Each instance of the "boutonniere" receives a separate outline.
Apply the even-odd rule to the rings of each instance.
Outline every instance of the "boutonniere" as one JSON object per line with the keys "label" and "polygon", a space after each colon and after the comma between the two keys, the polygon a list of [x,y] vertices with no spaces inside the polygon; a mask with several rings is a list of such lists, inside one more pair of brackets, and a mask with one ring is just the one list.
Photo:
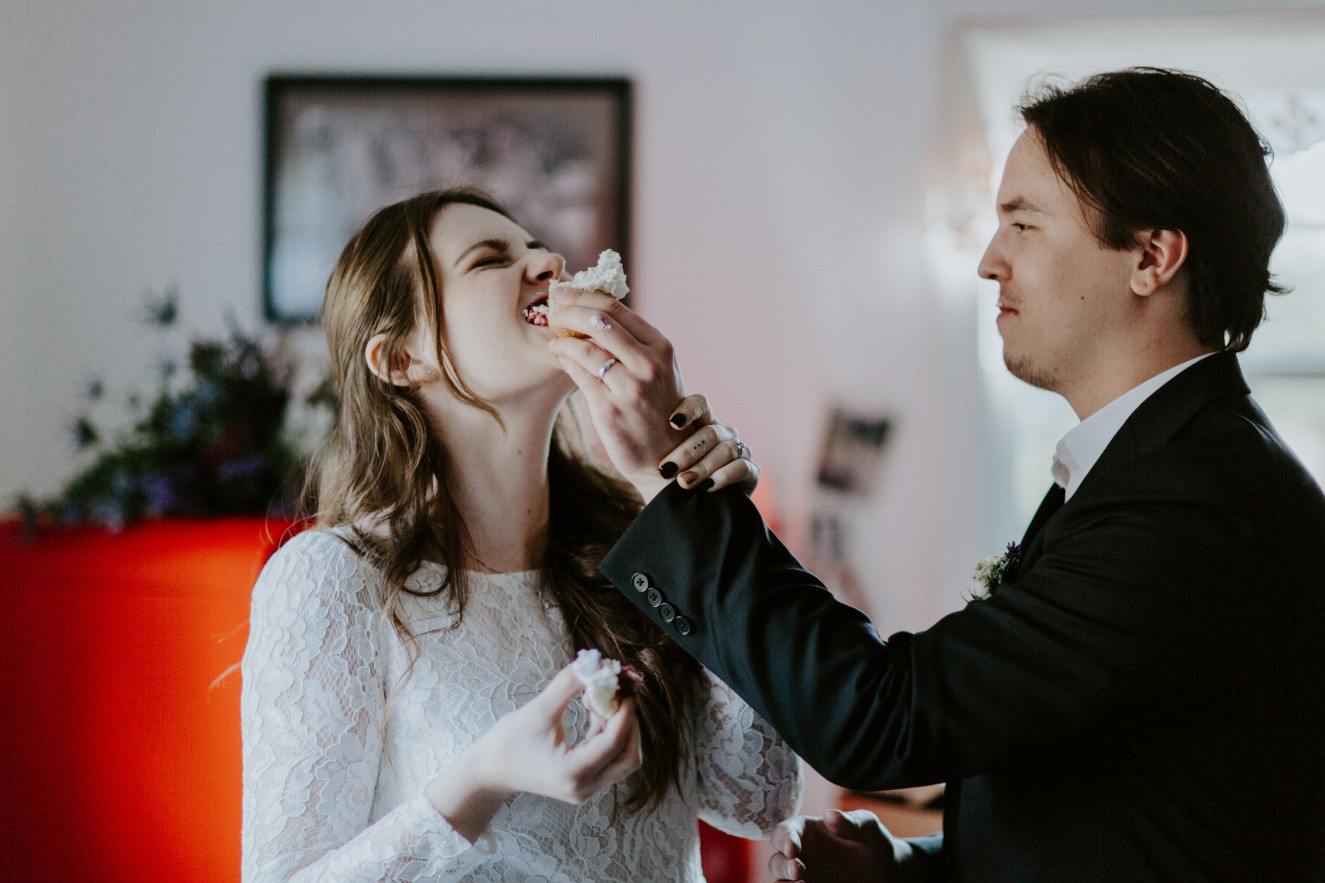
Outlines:
{"label": "boutonniere", "polygon": [[980,559],[976,566],[973,576],[976,587],[971,594],[971,600],[985,600],[991,597],[995,589],[1014,578],[1017,568],[1021,561],[1022,555],[1020,545],[1011,541],[1003,554],[986,556]]}

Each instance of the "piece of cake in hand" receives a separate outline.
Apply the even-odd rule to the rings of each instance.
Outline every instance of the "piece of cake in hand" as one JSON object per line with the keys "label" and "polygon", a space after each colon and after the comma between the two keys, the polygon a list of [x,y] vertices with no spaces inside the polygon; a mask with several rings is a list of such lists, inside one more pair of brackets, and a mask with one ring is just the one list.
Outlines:
{"label": "piece of cake in hand", "polygon": [[620,699],[634,694],[642,683],[642,675],[631,666],[623,666],[618,660],[604,659],[597,649],[584,649],[579,651],[571,669],[583,684],[582,701],[592,713],[605,720],[615,713],[619,707]]}
{"label": "piece of cake in hand", "polygon": [[[612,249],[607,249],[600,254],[597,264],[593,267],[576,273],[569,282],[553,282],[551,287],[568,287],[583,291],[600,293],[620,300],[630,293],[620,255]],[[586,337],[586,335],[564,328],[556,328],[555,333],[560,336]],[[550,320],[562,309],[553,304],[549,304],[548,319]]]}

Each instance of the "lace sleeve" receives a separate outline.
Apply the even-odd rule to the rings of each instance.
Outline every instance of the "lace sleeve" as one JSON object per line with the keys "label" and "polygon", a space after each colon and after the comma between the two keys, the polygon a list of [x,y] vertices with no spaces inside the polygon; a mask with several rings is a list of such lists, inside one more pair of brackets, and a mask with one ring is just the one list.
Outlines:
{"label": "lace sleeve", "polygon": [[726,833],[750,839],[767,838],[774,824],[797,813],[804,784],[800,760],[773,729],[723,682],[705,668],[699,709],[695,721],[695,767],[701,819]]}
{"label": "lace sleeve", "polygon": [[464,864],[476,851],[446,823],[421,793],[369,825],[382,755],[381,723],[385,704],[371,583],[351,548],[331,534],[311,530],[289,541],[266,565],[253,592],[250,637],[242,663],[243,798],[242,879],[247,883],[274,881],[377,881],[409,879],[425,869],[433,875]]}

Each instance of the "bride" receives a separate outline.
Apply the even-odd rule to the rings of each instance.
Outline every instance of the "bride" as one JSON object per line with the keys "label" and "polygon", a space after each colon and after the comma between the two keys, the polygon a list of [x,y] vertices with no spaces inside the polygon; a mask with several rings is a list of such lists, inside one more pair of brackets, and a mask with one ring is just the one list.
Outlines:
{"label": "bride", "polygon": [[[329,282],[323,316],[339,398],[338,422],[309,479],[318,504],[316,526],[290,540],[266,565],[253,592],[250,638],[243,661],[243,880],[702,881],[696,819],[742,837],[759,838],[797,809],[802,783],[798,758],[744,702],[681,651],[600,576],[595,567],[642,505],[633,488],[576,455],[560,414],[575,385],[548,351],[552,331],[528,307],[546,299],[550,283],[566,279],[562,258],[531,237],[498,202],[474,190],[428,192],[378,211],[348,243]],[[759,474],[730,429],[709,421],[698,396],[683,402],[699,429],[664,459],[682,485],[752,483]],[[604,722],[575,701],[580,685],[567,664],[580,648],[595,648],[642,673],[643,686]],[[675,404],[685,395],[672,364],[651,368],[637,360],[600,367],[599,379],[636,383]],[[665,425],[653,434],[667,450],[681,435]]]}

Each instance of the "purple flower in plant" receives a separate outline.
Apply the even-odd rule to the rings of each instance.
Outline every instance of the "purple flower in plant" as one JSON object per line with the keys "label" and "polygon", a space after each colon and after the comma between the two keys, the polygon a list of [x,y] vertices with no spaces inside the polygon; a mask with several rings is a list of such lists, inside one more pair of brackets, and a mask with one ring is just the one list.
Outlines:
{"label": "purple flower in plant", "polygon": [[126,523],[126,514],[124,506],[117,500],[98,502],[91,509],[89,513],[91,519],[104,525],[113,532],[117,532],[123,529]]}
{"label": "purple flower in plant", "polygon": [[220,480],[227,481],[249,476],[261,470],[265,464],[264,458],[257,455],[224,462],[218,467],[217,475]]}
{"label": "purple flower in plant", "polygon": [[147,514],[155,516],[169,512],[178,504],[178,498],[173,485],[168,476],[159,474],[146,476],[140,481],[140,489],[146,497],[144,508]]}

